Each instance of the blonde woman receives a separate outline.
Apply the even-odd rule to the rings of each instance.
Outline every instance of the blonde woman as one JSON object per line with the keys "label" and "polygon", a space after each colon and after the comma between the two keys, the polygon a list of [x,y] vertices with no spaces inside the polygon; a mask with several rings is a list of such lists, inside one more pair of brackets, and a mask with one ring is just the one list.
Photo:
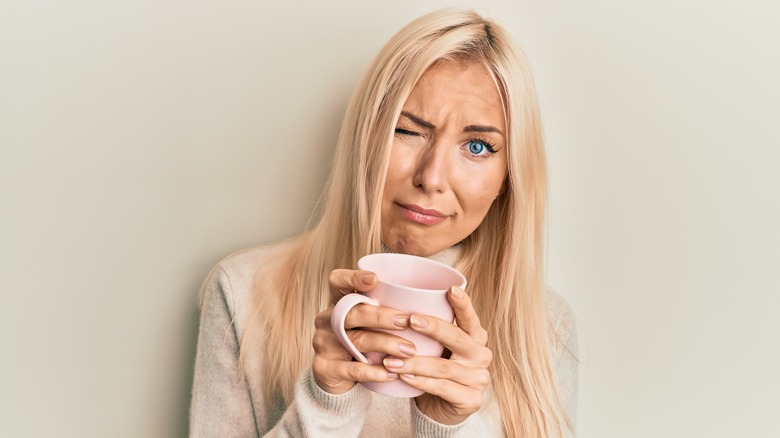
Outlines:
{"label": "blonde woman", "polygon": [[[232,255],[220,263],[205,281],[191,411],[191,436],[469,436],[560,437],[573,432],[577,366],[573,315],[561,297],[545,288],[543,280],[543,240],[546,204],[546,168],[537,103],[530,71],[523,56],[500,26],[470,11],[445,10],[423,16],[404,27],[382,48],[353,96],[342,125],[332,172],[316,226],[297,239]],[[378,351],[390,355],[380,366],[354,361],[334,336],[329,323],[332,306],[342,295],[371,289],[377,283],[373,273],[354,270],[360,256],[381,251],[415,254],[453,265],[468,277],[468,290],[450,289],[448,296],[457,316],[454,324],[421,315],[411,315],[389,308],[358,305],[347,316],[350,337],[362,351]],[[397,336],[364,328],[403,329],[409,327],[443,342],[448,352],[443,358],[416,357],[414,345]],[[415,399],[395,398],[373,393],[355,382],[401,380],[426,392]]]}

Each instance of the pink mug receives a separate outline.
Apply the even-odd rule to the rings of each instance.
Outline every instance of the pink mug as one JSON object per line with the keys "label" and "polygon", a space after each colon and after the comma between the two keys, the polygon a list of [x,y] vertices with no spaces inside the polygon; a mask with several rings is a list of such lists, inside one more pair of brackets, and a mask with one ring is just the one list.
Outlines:
{"label": "pink mug", "polygon": [[[334,332],[340,341],[355,359],[367,364],[381,364],[386,354],[375,352],[360,353],[348,337],[344,325],[347,314],[355,305],[362,304],[390,307],[409,313],[430,315],[449,322],[454,321],[454,312],[447,298],[447,291],[453,286],[465,288],[467,279],[455,269],[442,263],[425,258],[411,255],[391,253],[377,253],[362,257],[358,262],[358,269],[374,272],[379,282],[373,290],[363,293],[352,293],[341,298],[332,312],[331,325]],[[402,337],[412,342],[416,347],[416,356],[441,356],[444,348],[440,343],[411,329],[401,331],[381,330]],[[399,397],[416,397],[424,392],[414,388],[399,380],[387,382],[360,382],[366,387],[377,393]]]}

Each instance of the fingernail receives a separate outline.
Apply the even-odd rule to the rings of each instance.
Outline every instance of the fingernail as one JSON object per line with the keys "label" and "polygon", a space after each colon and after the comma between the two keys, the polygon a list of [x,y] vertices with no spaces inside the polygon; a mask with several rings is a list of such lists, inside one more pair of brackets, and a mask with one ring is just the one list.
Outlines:
{"label": "fingernail", "polygon": [[410,322],[413,327],[419,328],[423,328],[427,327],[428,323],[426,319],[420,316],[416,315],[412,315],[410,318]]}
{"label": "fingernail", "polygon": [[404,361],[400,359],[390,358],[385,358],[383,362],[384,366],[387,368],[400,368],[404,366]]}
{"label": "fingernail", "polygon": [[457,299],[458,299],[462,298],[463,294],[463,292],[459,287],[455,286],[454,285],[451,289],[452,296]]}
{"label": "fingernail", "polygon": [[397,380],[399,377],[399,375],[395,373],[388,373],[387,376],[388,380]]}
{"label": "fingernail", "polygon": [[402,374],[403,377],[409,379],[414,379],[415,377],[414,375],[410,374]]}
{"label": "fingernail", "polygon": [[400,314],[393,317],[393,324],[401,328],[407,328],[409,323],[409,315]]}
{"label": "fingernail", "polygon": [[416,352],[415,348],[413,345],[409,344],[403,344],[399,345],[399,350],[404,354],[409,357],[413,356]]}
{"label": "fingernail", "polygon": [[373,274],[363,274],[361,277],[361,282],[366,285],[372,285],[374,284],[376,280],[376,276]]}

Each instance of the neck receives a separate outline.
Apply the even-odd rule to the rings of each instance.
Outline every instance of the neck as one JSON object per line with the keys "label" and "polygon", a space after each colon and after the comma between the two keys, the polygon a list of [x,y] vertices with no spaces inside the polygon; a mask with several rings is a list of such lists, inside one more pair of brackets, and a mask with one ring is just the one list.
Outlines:
{"label": "neck", "polygon": [[[443,263],[449,266],[453,266],[459,258],[462,252],[462,248],[461,244],[456,244],[437,253],[427,257],[426,258]],[[392,251],[382,243],[381,249],[383,253],[388,253]]]}

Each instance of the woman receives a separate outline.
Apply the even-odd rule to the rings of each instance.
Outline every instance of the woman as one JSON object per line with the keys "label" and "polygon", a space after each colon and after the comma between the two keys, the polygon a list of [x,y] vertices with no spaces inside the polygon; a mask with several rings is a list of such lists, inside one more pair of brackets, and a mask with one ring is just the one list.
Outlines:
{"label": "woman", "polygon": [[[546,173],[540,120],[531,76],[523,56],[500,27],[470,11],[444,10],[421,17],[400,30],[379,53],[353,97],[342,126],[333,167],[318,224],[303,236],[280,244],[244,251],[221,262],[207,279],[202,292],[202,311],[191,412],[192,436],[499,436],[546,437],[563,436],[571,430],[576,390],[574,318],[561,298],[543,286],[543,229],[546,204]],[[351,270],[361,256],[379,251],[402,252],[428,257],[456,266],[470,282],[465,294],[455,287],[447,294],[457,316],[455,324],[380,307],[358,306],[346,318],[352,339],[363,351],[380,351],[390,355],[381,366],[355,362],[338,342],[329,327],[331,307],[343,294],[371,289],[377,281],[371,273]],[[392,335],[357,328],[411,328],[441,341],[450,353],[446,358],[416,358],[413,346]],[[376,395],[355,382],[400,379],[427,392],[412,400]]]}

